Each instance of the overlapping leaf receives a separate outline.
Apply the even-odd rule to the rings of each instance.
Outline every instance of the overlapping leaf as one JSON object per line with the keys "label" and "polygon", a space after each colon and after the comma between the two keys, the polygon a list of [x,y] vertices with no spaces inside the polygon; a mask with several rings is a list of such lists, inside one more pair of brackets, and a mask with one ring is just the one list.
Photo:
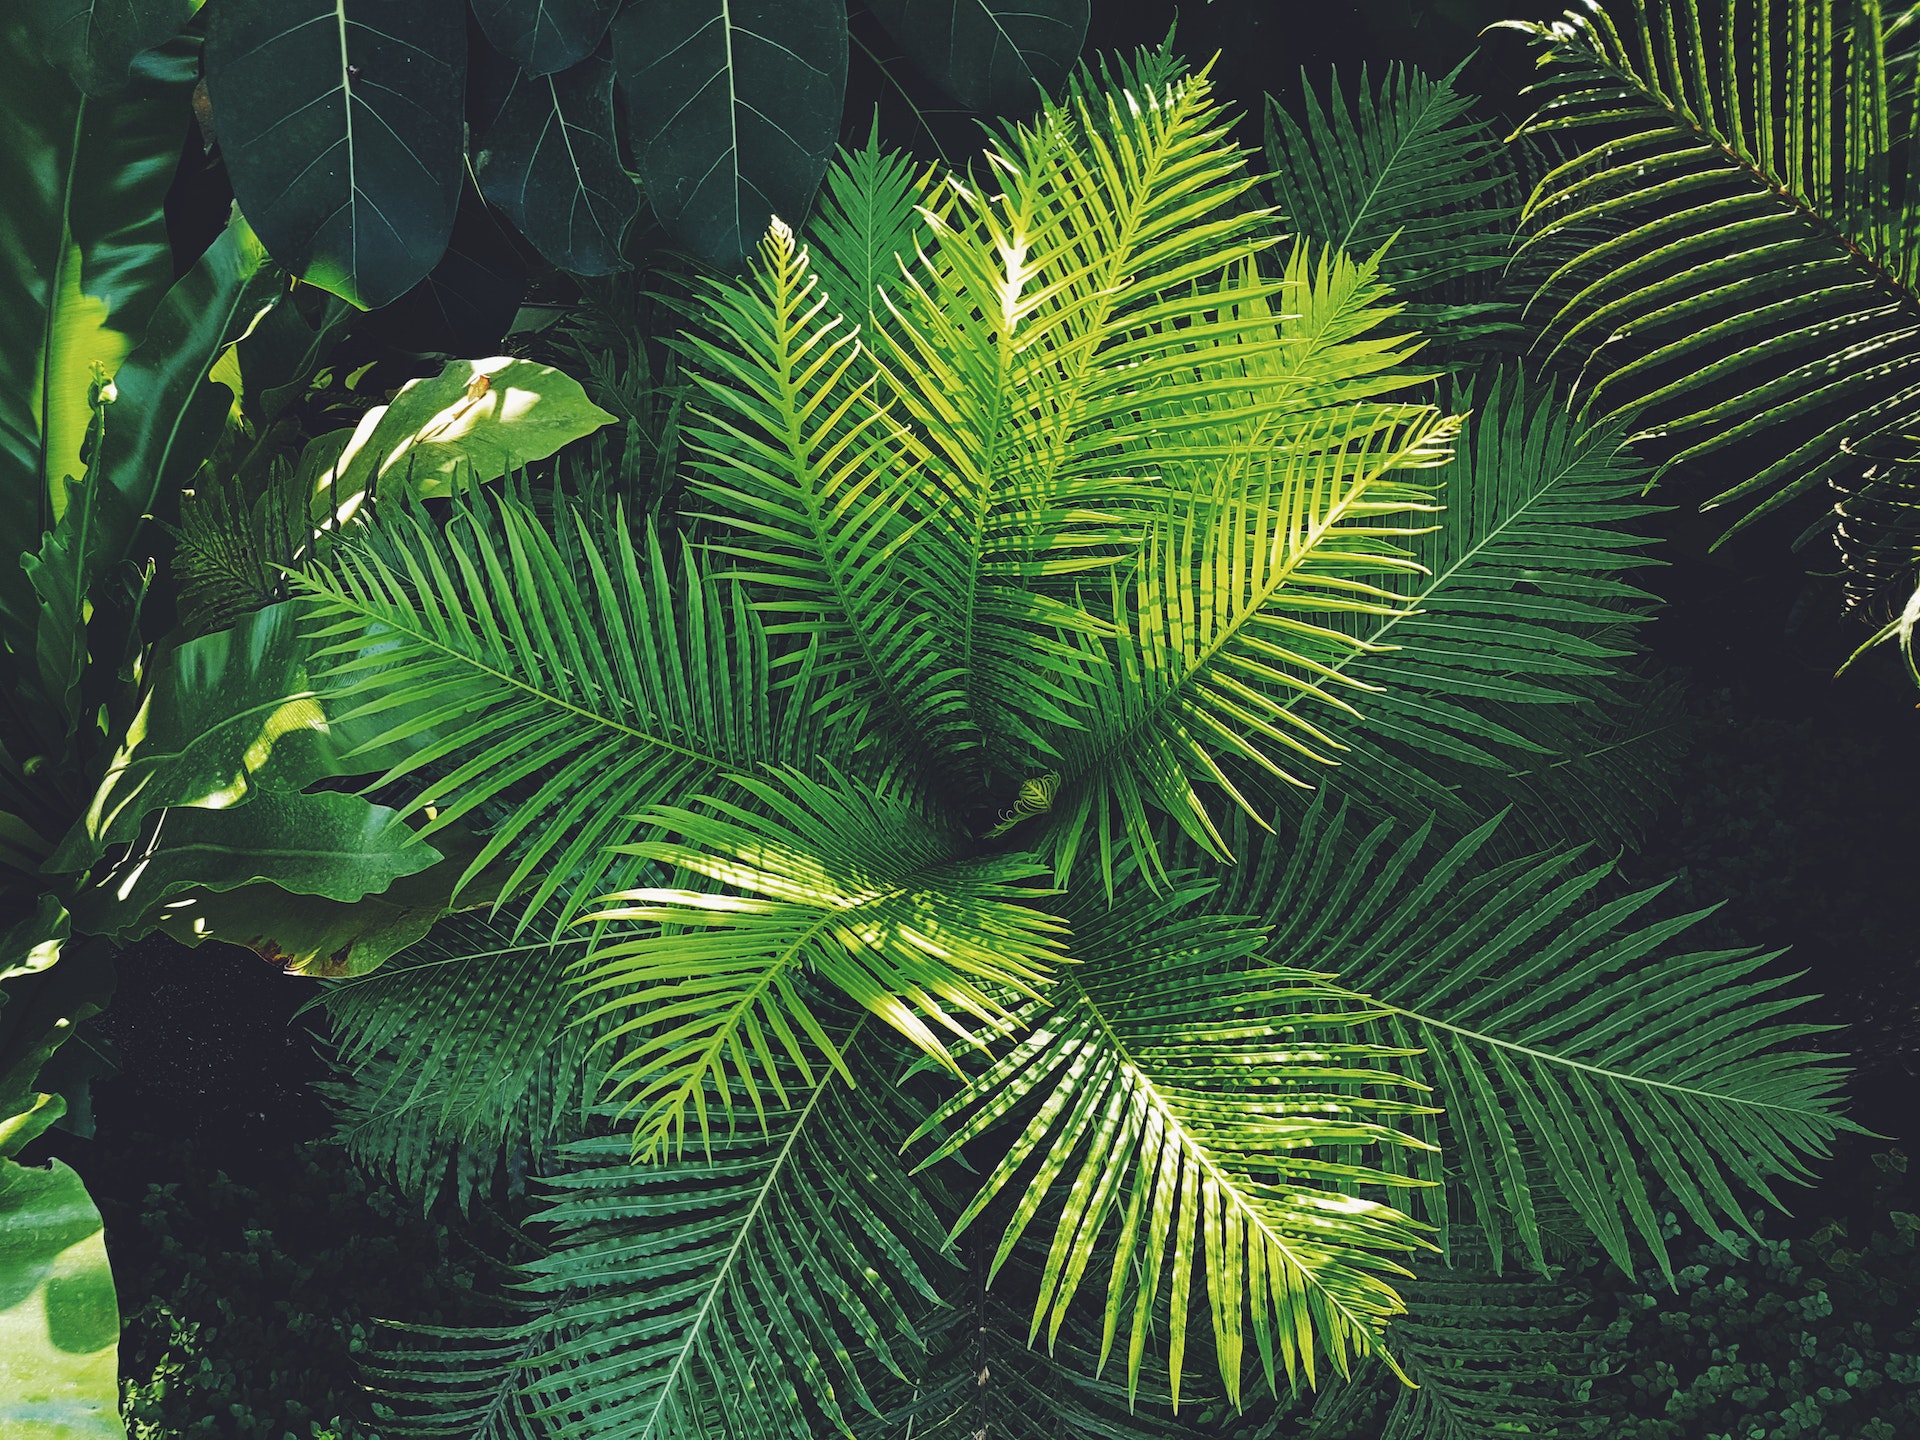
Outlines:
{"label": "overlapping leaf", "polygon": [[1041,867],[1023,854],[969,856],[963,837],[894,794],[870,792],[835,775],[822,784],[790,770],[763,779],[736,777],[739,802],[714,797],[651,809],[645,820],[675,838],[647,841],[621,850],[677,871],[707,888],[649,887],[616,893],[584,922],[644,926],[638,935],[601,936],[581,978],[587,994],[608,996],[598,1011],[626,1016],[605,1038],[622,1050],[610,1073],[615,1086],[639,1112],[633,1143],[642,1158],[682,1149],[690,1110],[697,1120],[701,1144],[711,1144],[710,1091],[733,1126],[736,1095],[760,1113],[765,1090],[785,1105],[782,1069],[790,1064],[809,1085],[819,1059],[851,1079],[808,994],[808,980],[836,989],[952,1069],[945,1045],[974,1037],[953,1011],[992,1030],[1011,1027],[1008,1003],[1045,985],[1063,926],[1034,904],[1047,894],[1032,884]]}
{"label": "overlapping leaf", "polygon": [[[1661,474],[1709,475],[1707,505],[1738,507],[1739,525],[1831,482],[1847,490],[1899,483],[1920,419],[1920,396],[1908,377],[1920,340],[1920,176],[1911,137],[1911,27],[1873,0],[1813,0],[1778,11],[1754,0],[1633,0],[1621,22],[1591,2],[1554,25],[1514,23],[1540,43],[1548,71],[1529,133],[1574,136],[1579,151],[1542,178],[1524,213],[1527,250],[1550,256],[1550,269],[1530,307],[1542,356],[1580,366],[1587,414],[1636,416],[1639,437],[1661,444]],[[1871,504],[1855,520],[1870,526]]]}
{"label": "overlapping leaf", "polygon": [[[948,1155],[1002,1124],[1021,1125],[955,1227],[968,1226],[1003,1192],[1013,1204],[992,1268],[998,1269],[1030,1226],[1052,1230],[1031,1329],[1057,1336],[1085,1279],[1105,1290],[1101,1361],[1124,1333],[1129,1389],[1137,1385],[1149,1330],[1165,1330],[1173,1404],[1179,1401],[1191,1308],[1204,1294],[1223,1381],[1237,1401],[1248,1359],[1274,1388],[1279,1373],[1313,1383],[1322,1352],[1340,1374],[1377,1349],[1385,1323],[1402,1308],[1391,1277],[1408,1274],[1398,1259],[1424,1244],[1421,1228],[1384,1200],[1408,1167],[1381,1167],[1377,1152],[1411,1144],[1394,1125],[1424,1107],[1381,1065],[1397,1055],[1365,1038],[1366,1009],[1330,995],[1311,970],[1256,963],[1264,933],[1246,918],[1204,913],[1194,905],[1210,888],[1184,879],[1163,895],[1130,886],[1109,910],[1099,898],[1071,910],[1077,966],[1057,983],[1058,1001],[1027,1012],[1028,1034],[921,1127],[940,1136],[930,1156]],[[1085,1273],[1103,1238],[1114,1246],[1100,1276]]]}

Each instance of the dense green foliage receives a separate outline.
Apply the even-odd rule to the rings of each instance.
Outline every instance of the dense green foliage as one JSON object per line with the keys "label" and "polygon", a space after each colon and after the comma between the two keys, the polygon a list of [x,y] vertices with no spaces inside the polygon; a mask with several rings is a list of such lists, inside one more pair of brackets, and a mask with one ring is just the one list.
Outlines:
{"label": "dense green foliage", "polygon": [[[194,1181],[194,1244],[168,1233],[180,1194],[155,1190],[132,1268],[126,1414],[135,1434],[441,1435],[497,1440],[861,1437],[1670,1435],[1815,1436],[1904,1397],[1914,1336],[1893,1318],[1912,1217],[1882,1216],[1863,1260],[1838,1235],[1768,1242],[1766,1214],[1847,1135],[1836,1060],[1767,941],[1772,902],[1707,922],[1711,874],[1663,894],[1672,845],[1642,846],[1682,743],[1679,687],[1644,655],[1653,528],[1692,476],[1833,531],[1865,608],[1911,629],[1910,269],[1913,15],[1864,0],[1624,0],[1521,29],[1546,67],[1538,112],[1509,139],[1462,79],[1396,66],[1268,98],[1263,173],[1236,144],[1236,115],[1168,46],[1076,68],[1085,1],[766,5],[432,0],[399,12],[294,0],[45,4],[0,25],[17,143],[1,166],[0,485],[20,563],[0,587],[1,1157],[63,1121],[84,1136],[113,950],[146,935],[240,944],[316,984],[338,1066],[325,1086],[344,1153],[394,1189],[339,1178],[336,1153],[262,1189]],[[0,1161],[7,1361],[109,1435],[113,1350],[99,1223],[73,1171]],[[469,165],[480,192],[544,257],[551,301],[492,356],[428,356],[373,384],[354,337],[442,260]],[[852,36],[871,20],[963,105],[1002,114],[971,166],[836,144]],[[238,205],[204,254],[183,253],[167,190],[195,80]],[[627,237],[642,189],[685,257]]]}

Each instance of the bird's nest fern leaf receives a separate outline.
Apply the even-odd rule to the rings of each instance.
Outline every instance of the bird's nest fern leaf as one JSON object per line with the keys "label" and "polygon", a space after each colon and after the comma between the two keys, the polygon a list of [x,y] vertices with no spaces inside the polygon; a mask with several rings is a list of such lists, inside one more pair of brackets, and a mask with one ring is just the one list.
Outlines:
{"label": "bird's nest fern leaf", "polygon": [[1920,390],[1910,379],[1920,348],[1920,156],[1912,136],[1913,18],[1903,12],[1889,23],[1878,0],[1811,0],[1779,8],[1749,0],[1633,0],[1621,24],[1591,0],[1554,23],[1508,22],[1542,45],[1542,100],[1525,133],[1578,136],[1579,151],[1542,177],[1524,213],[1525,247],[1553,249],[1557,262],[1531,303],[1540,354],[1580,365],[1589,416],[1634,415],[1639,437],[1662,444],[1660,476],[1749,441],[1756,462],[1705,502],[1746,507],[1735,528],[1829,481],[1847,488],[1873,464],[1910,459],[1920,427]]}
{"label": "bird's nest fern leaf", "polygon": [[1610,866],[1582,864],[1576,851],[1489,863],[1495,819],[1443,850],[1428,845],[1425,828],[1395,842],[1388,823],[1348,838],[1339,812],[1317,806],[1290,854],[1273,841],[1255,849],[1224,903],[1241,906],[1254,897],[1274,934],[1264,954],[1273,965],[1309,965],[1339,974],[1336,988],[1370,1012],[1367,1038],[1407,1055],[1406,1075],[1430,1088],[1443,1113],[1413,1115],[1409,1131],[1424,1147],[1387,1149],[1384,1163],[1411,1159],[1414,1173],[1435,1183],[1414,1193],[1445,1246],[1455,1225],[1448,1181],[1456,1177],[1497,1267],[1511,1239],[1536,1268],[1546,1264],[1538,1216],[1542,1198],[1559,1192],[1624,1270],[1638,1246],[1669,1267],[1654,1200],[1659,1185],[1699,1224],[1719,1234],[1727,1222],[1751,1230],[1736,1186],[1776,1204],[1774,1180],[1809,1178],[1808,1158],[1825,1154],[1835,1132],[1853,1128],[1836,1109],[1842,1071],[1800,1042],[1828,1028],[1792,1018],[1802,1000],[1777,994],[1784,977],[1766,968],[1774,956],[1750,951],[1677,953],[1672,943],[1700,914],[1635,922],[1660,890],[1604,896]]}
{"label": "bird's nest fern leaf", "polygon": [[1238,1402],[1248,1350],[1271,1387],[1281,1371],[1312,1384],[1321,1352],[1341,1375],[1378,1347],[1380,1330],[1401,1307],[1390,1278],[1410,1273],[1393,1258],[1424,1245],[1424,1228],[1390,1205],[1363,1195],[1423,1182],[1366,1158],[1384,1148],[1422,1145],[1395,1124],[1425,1106],[1387,1065],[1401,1055],[1359,1035],[1370,1012],[1324,990],[1322,975],[1258,963],[1261,929],[1242,918],[1206,913],[1197,906],[1210,887],[1182,878],[1160,893],[1135,883],[1110,907],[1098,895],[1071,910],[1078,963],[1028,1015],[1029,1032],[923,1124],[917,1137],[938,1133],[926,1164],[1003,1125],[1016,1131],[954,1228],[963,1230],[1005,1191],[1012,1211],[990,1270],[998,1270],[1030,1228],[1051,1233],[1029,1332],[1057,1339],[1098,1249],[1107,1242],[1101,1364],[1124,1333],[1128,1388],[1136,1388],[1149,1330],[1165,1333],[1172,1402],[1178,1407],[1191,1307],[1204,1294],[1223,1383]]}
{"label": "bird's nest fern leaf", "polygon": [[511,867],[500,893],[522,898],[521,929],[551,901],[556,928],[589,899],[629,879],[612,847],[641,837],[646,808],[713,789],[723,775],[765,763],[809,761],[823,750],[811,669],[778,679],[763,630],[738,588],[708,580],[684,546],[672,553],[651,530],[635,537],[617,516],[608,537],[594,535],[577,514],[564,516],[585,573],[577,573],[554,536],[517,500],[483,497],[439,527],[409,513],[387,513],[337,546],[328,563],[301,576],[323,685],[341,722],[368,737],[361,750],[398,756],[374,784],[403,788],[426,836],[468,817],[492,823],[487,841],[462,878],[463,886],[500,860]]}
{"label": "bird's nest fern leaf", "polygon": [[819,1062],[851,1078],[817,1011],[820,990],[837,991],[951,1069],[947,1045],[978,1043],[975,1026],[1004,1034],[1013,1024],[1012,1006],[1037,996],[1061,958],[1064,925],[1040,907],[1042,866],[1021,853],[971,854],[969,841],[894,794],[869,791],[835,774],[818,781],[787,769],[733,780],[746,805],[716,794],[682,807],[656,806],[645,819],[660,836],[622,849],[673,873],[679,884],[618,891],[582,920],[597,931],[592,954],[578,965],[582,993],[599,1001],[591,1015],[623,1015],[599,1043],[617,1052],[607,1073],[635,1119],[634,1148],[643,1159],[683,1148],[690,1117],[702,1143],[712,1144],[714,1104],[732,1126],[737,1103],[759,1112],[787,1103],[782,1073],[796,1073],[809,1085]]}

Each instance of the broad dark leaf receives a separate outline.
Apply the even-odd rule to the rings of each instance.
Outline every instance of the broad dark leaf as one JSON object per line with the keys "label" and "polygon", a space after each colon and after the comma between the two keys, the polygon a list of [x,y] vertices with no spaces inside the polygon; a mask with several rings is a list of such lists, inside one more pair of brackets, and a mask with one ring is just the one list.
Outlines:
{"label": "broad dark leaf", "polygon": [[175,36],[197,8],[194,0],[39,0],[27,6],[29,22],[40,33],[47,58],[66,71],[88,97],[114,94],[127,85],[134,59]]}
{"label": "broad dark leaf", "polygon": [[613,66],[597,56],[556,75],[513,74],[475,152],[475,171],[484,197],[501,209],[550,263],[579,275],[604,275],[621,268],[620,239],[640,204],[636,187],[622,166],[615,146],[612,96]]}
{"label": "broad dark leaf", "polygon": [[656,215],[679,242],[716,266],[738,267],[775,215],[797,227],[802,223],[838,138],[847,66],[846,18],[839,0],[632,0],[613,23],[614,59],[631,121],[642,178]]}
{"label": "broad dark leaf", "polygon": [[914,61],[956,100],[972,109],[998,114],[1035,109],[1043,92],[1052,92],[1064,79],[1080,51],[1090,18],[1090,0],[870,0],[870,9]]}
{"label": "broad dark leaf", "polygon": [[618,0],[473,0],[473,13],[490,43],[531,75],[547,75],[575,65],[593,52],[605,34]]}
{"label": "broad dark leaf", "polygon": [[275,257],[309,282],[369,309],[388,303],[425,276],[447,246],[460,193],[466,40],[460,0],[411,0],[402,6],[365,0],[223,0],[214,7],[206,54],[206,75],[216,128],[239,205]]}

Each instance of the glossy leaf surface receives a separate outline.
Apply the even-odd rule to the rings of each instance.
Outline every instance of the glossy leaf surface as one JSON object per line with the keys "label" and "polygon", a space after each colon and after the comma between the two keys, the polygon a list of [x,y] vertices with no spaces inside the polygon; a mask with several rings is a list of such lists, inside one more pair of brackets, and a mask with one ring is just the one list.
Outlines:
{"label": "glossy leaf surface", "polygon": [[802,222],[838,138],[848,52],[845,11],[839,0],[632,0],[613,23],[614,56],[633,129],[643,182],[655,213],[678,242],[715,266],[738,267],[776,215],[796,227]]}
{"label": "glossy leaf surface", "polygon": [[503,212],[551,264],[576,274],[605,275],[621,267],[620,239],[639,206],[639,193],[621,164],[615,141],[611,63],[592,57],[555,76],[514,72],[476,147],[473,166],[483,195]]}
{"label": "glossy leaf surface", "polygon": [[530,76],[543,76],[570,68],[590,55],[606,32],[618,0],[472,0],[473,15],[493,47],[516,62]]}
{"label": "glossy leaf surface", "polygon": [[970,109],[998,114],[1030,111],[1061,84],[1079,53],[1090,18],[1090,0],[871,0],[870,8],[910,57],[955,99]]}
{"label": "glossy leaf surface", "polygon": [[309,282],[368,308],[397,298],[432,269],[451,233],[462,177],[462,114],[466,60],[464,12],[457,0],[413,0],[387,5],[375,0],[225,0],[213,8],[206,55],[206,77],[216,127],[238,204],[276,259]]}

